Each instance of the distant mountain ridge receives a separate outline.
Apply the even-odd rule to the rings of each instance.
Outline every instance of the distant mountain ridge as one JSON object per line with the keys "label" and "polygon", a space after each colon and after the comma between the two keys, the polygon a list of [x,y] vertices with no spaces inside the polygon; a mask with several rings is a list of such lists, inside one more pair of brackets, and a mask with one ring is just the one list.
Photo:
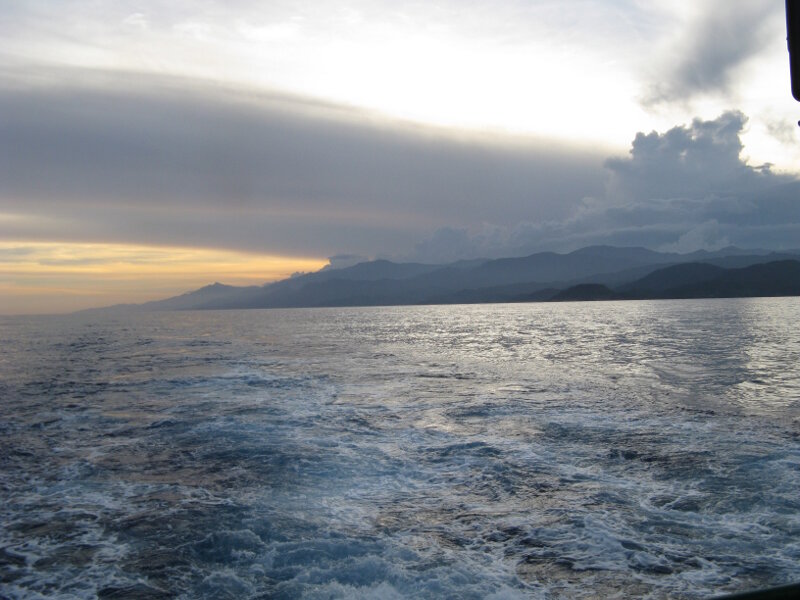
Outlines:
{"label": "distant mountain ridge", "polygon": [[800,295],[800,260],[785,259],[738,268],[728,269],[705,263],[689,263],[665,267],[615,290],[601,284],[580,284],[559,292],[553,299],[558,300],[675,299],[792,296]]}
{"label": "distant mountain ridge", "polygon": [[542,252],[523,257],[462,261],[446,264],[398,263],[386,260],[374,260],[339,269],[329,268],[261,286],[238,287],[216,283],[172,298],[140,304],[110,307],[119,310],[187,310],[468,303],[680,297],[718,297],[722,296],[800,294],[800,251],[774,252],[729,247],[715,252],[700,251],[688,254],[664,253],[637,247],[590,246],[565,254]]}

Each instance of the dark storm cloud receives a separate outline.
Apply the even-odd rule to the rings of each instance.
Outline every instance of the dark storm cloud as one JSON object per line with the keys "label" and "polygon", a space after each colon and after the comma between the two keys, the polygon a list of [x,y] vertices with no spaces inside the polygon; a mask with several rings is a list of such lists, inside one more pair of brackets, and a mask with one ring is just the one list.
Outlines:
{"label": "dark storm cloud", "polygon": [[755,168],[744,163],[740,157],[743,147],[739,136],[748,120],[740,111],[728,111],[715,120],[705,121],[696,118],[689,127],[674,127],[662,135],[654,131],[648,134],[637,133],[628,157],[607,160],[606,165],[612,175],[610,191],[612,195],[632,200],[650,197],[672,198],[677,197],[701,197],[711,194],[740,193],[761,188],[774,177],[766,168]]}
{"label": "dark storm cloud", "polygon": [[597,154],[496,136],[461,137],[442,131],[387,121],[363,112],[287,96],[259,96],[230,92],[194,82],[119,74],[97,79],[76,71],[79,83],[22,84],[10,77],[0,81],[0,212],[26,216],[23,220],[0,221],[0,235],[44,239],[73,239],[212,246],[281,253],[330,254],[341,252],[373,253],[402,249],[442,224],[469,226],[485,222],[507,225],[519,221],[564,218],[583,196],[595,194],[602,188],[602,158]]}
{"label": "dark storm cloud", "polygon": [[628,158],[607,160],[606,165],[610,172],[607,200],[612,205],[588,210],[579,218],[596,223],[600,221],[623,228],[657,227],[682,233],[672,244],[689,250],[722,245],[727,243],[775,248],[797,247],[800,233],[800,184],[794,177],[772,173],[768,165],[750,166],[741,156],[743,147],[739,137],[748,120],[741,112],[730,111],[713,120],[705,121],[696,118],[689,126],[675,127],[664,133],[637,134]]}
{"label": "dark storm cloud", "polygon": [[513,227],[470,232],[462,228],[444,228],[416,248],[416,256],[437,254],[443,257],[464,257],[518,255],[544,250],[570,250],[593,244],[646,247],[685,252],[701,249],[714,249],[733,244],[746,248],[792,249],[800,247],[800,183],[793,177],[772,173],[768,166],[750,166],[741,157],[742,146],[740,138],[747,117],[733,110],[709,122],[696,119],[688,126],[675,127],[664,133],[637,134],[628,157],[607,159],[608,185],[604,197],[586,198],[568,219],[520,223]]}
{"label": "dark storm cloud", "polygon": [[703,4],[703,16],[669,50],[666,57],[660,61],[662,67],[656,72],[644,98],[645,104],[688,100],[699,94],[726,92],[738,67],[771,43],[775,32],[767,25],[775,22],[778,15],[782,15],[783,4],[778,2],[753,2],[749,0],[715,0]]}

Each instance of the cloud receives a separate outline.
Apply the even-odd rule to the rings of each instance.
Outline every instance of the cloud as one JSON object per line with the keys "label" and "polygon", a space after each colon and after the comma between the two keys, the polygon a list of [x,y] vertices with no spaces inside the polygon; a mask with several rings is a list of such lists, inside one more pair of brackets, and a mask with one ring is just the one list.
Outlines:
{"label": "cloud", "polygon": [[464,228],[446,227],[438,229],[432,236],[416,244],[409,258],[426,262],[453,262],[478,258],[508,256],[526,253],[514,246],[513,235],[516,227],[502,227],[488,224],[484,224],[476,230],[470,231]]}
{"label": "cloud", "polygon": [[747,121],[745,115],[737,111],[727,111],[716,119],[705,121],[696,118],[689,127],[675,127],[662,134],[656,132],[636,134],[628,158],[608,159],[605,164],[611,173],[610,193],[625,200],[640,199],[644,197],[699,197],[714,193],[738,193],[761,188],[772,176],[767,169],[751,167],[740,159],[743,147],[740,135]]}
{"label": "cloud", "polygon": [[647,246],[678,250],[713,249],[730,243],[748,247],[786,248],[797,247],[797,234],[800,230],[800,184],[795,177],[773,173],[768,165],[752,166],[741,156],[743,148],[740,137],[748,119],[739,111],[729,111],[712,120],[695,119],[689,126],[677,126],[663,133],[636,134],[628,157],[606,160],[609,177],[605,200],[585,206],[563,225],[569,231],[587,231],[592,229],[610,239],[620,239],[640,231],[652,236]]}
{"label": "cloud", "polygon": [[799,182],[742,159],[745,116],[736,110],[661,132],[637,133],[627,156],[606,159],[589,150],[508,136],[465,134],[389,120],[367,112],[295,96],[236,92],[195,81],[116,73],[101,75],[75,71],[66,83],[41,74],[39,85],[5,75],[0,81],[0,239],[121,243],[227,249],[273,255],[314,257],[347,255],[406,258],[425,262],[527,254],[538,250],[567,250],[596,243],[687,249],[732,244],[778,248],[796,247],[800,226]]}
{"label": "cloud", "polygon": [[783,144],[788,145],[793,145],[797,144],[798,138],[798,125],[795,121],[787,119],[777,119],[766,117],[765,124],[768,134]]}
{"label": "cloud", "polygon": [[688,252],[700,249],[712,250],[732,244],[747,248],[794,249],[800,245],[800,183],[796,178],[773,173],[768,166],[751,166],[741,157],[742,147],[740,135],[748,119],[740,112],[729,111],[712,120],[695,119],[689,126],[677,126],[665,132],[637,133],[627,157],[608,159],[605,163],[608,175],[606,192],[602,197],[585,198],[567,218],[520,223],[512,227],[494,228],[490,233],[460,229],[442,229],[428,240],[417,245],[413,258],[434,255],[448,260],[457,255],[466,257],[522,255],[543,250],[566,251],[593,244],[647,247],[669,251]]}
{"label": "cloud", "polygon": [[696,250],[704,249],[712,251],[726,247],[730,245],[730,240],[721,231],[720,225],[716,219],[710,219],[693,228],[681,235],[675,243],[664,245],[661,249],[668,251],[682,253],[692,252]]}
{"label": "cloud", "polygon": [[702,4],[702,11],[694,23],[668,47],[662,66],[651,79],[643,99],[645,105],[677,101],[688,101],[699,95],[729,92],[738,68],[765,48],[772,40],[774,28],[769,27],[782,12],[782,3],[772,2],[754,2],[747,0],[714,0]]}
{"label": "cloud", "polygon": [[4,248],[0,247],[0,264],[5,263],[10,263],[23,262],[29,260],[29,257],[35,253],[35,249],[31,247],[8,247]]}
{"label": "cloud", "polygon": [[515,222],[564,217],[583,196],[597,194],[602,188],[602,157],[594,151],[523,138],[476,134],[469,135],[393,121],[366,112],[294,96],[235,92],[195,81],[130,74],[89,75],[79,70],[54,77],[39,73],[45,84],[26,83],[37,79],[27,72],[23,83],[10,77],[0,80],[0,213],[26,217],[0,221],[0,235],[12,239],[61,239],[204,246],[265,252],[323,256],[344,252],[370,255],[404,249],[442,225],[473,227],[486,221],[505,226]]}
{"label": "cloud", "polygon": [[328,258],[329,264],[324,267],[323,270],[339,269],[348,267],[370,260],[370,258],[366,256],[355,254],[339,254]]}

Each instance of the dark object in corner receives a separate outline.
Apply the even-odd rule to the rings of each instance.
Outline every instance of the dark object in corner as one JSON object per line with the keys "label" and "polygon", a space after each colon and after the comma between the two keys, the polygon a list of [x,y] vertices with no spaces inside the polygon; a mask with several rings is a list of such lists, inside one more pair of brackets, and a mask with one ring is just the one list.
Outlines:
{"label": "dark object in corner", "polygon": [[791,584],[788,585],[761,590],[736,594],[732,595],[716,597],[714,600],[797,600],[800,596],[800,584]]}
{"label": "dark object in corner", "polygon": [[793,97],[800,102],[800,0],[786,0],[787,45],[790,57],[791,88]]}

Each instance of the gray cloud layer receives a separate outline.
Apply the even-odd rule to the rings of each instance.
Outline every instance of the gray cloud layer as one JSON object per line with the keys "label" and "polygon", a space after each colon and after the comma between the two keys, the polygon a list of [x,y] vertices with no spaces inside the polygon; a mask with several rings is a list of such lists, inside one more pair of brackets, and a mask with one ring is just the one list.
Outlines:
{"label": "gray cloud layer", "polygon": [[688,100],[697,95],[727,91],[737,68],[772,42],[774,32],[767,25],[774,22],[776,15],[782,15],[782,2],[753,2],[749,0],[714,0],[703,4],[703,13],[691,29],[670,48],[662,69],[657,72],[656,79],[645,93],[644,104]]}
{"label": "gray cloud layer", "polygon": [[499,136],[464,136],[392,122],[358,111],[292,97],[236,94],[194,82],[117,75],[77,84],[23,85],[8,77],[0,85],[0,212],[26,216],[24,220],[0,221],[0,236],[204,245],[268,252],[312,254],[397,252],[444,224],[472,227],[487,221],[505,226],[522,221],[565,218],[584,196],[596,194],[602,187],[602,159],[599,154]]}
{"label": "gray cloud layer", "polygon": [[733,244],[777,248],[800,247],[800,185],[795,179],[747,164],[741,157],[744,115],[735,111],[660,133],[636,134],[629,156],[605,160],[595,152],[497,136],[470,136],[389,121],[353,109],[287,96],[250,96],[192,82],[117,74],[90,80],[82,73],[81,83],[33,85],[6,75],[0,84],[0,239],[72,240],[203,246],[283,254],[326,256],[338,254],[402,257],[426,261],[520,254],[541,250],[567,250],[596,243],[688,250]]}
{"label": "gray cloud layer", "polygon": [[606,164],[612,175],[609,192],[612,196],[626,200],[638,200],[645,198],[703,197],[712,194],[740,194],[759,190],[774,179],[767,167],[755,168],[743,162],[740,157],[743,147],[739,136],[747,121],[746,117],[738,111],[728,111],[715,120],[705,121],[696,118],[689,127],[675,127],[663,134],[653,132],[649,134],[639,133],[635,136],[628,158],[607,159]]}
{"label": "gray cloud layer", "polygon": [[742,145],[739,137],[747,118],[739,112],[728,112],[711,121],[694,120],[691,125],[675,127],[664,133],[637,134],[628,157],[607,159],[608,183],[604,197],[588,199],[567,219],[520,224],[511,228],[493,228],[475,233],[457,228],[444,228],[417,247],[416,258],[439,254],[443,257],[522,254],[540,250],[569,250],[592,244],[632,245],[683,252],[734,245],[775,249],[800,248],[800,182],[791,177],[772,173],[767,166],[751,167],[740,156]]}

